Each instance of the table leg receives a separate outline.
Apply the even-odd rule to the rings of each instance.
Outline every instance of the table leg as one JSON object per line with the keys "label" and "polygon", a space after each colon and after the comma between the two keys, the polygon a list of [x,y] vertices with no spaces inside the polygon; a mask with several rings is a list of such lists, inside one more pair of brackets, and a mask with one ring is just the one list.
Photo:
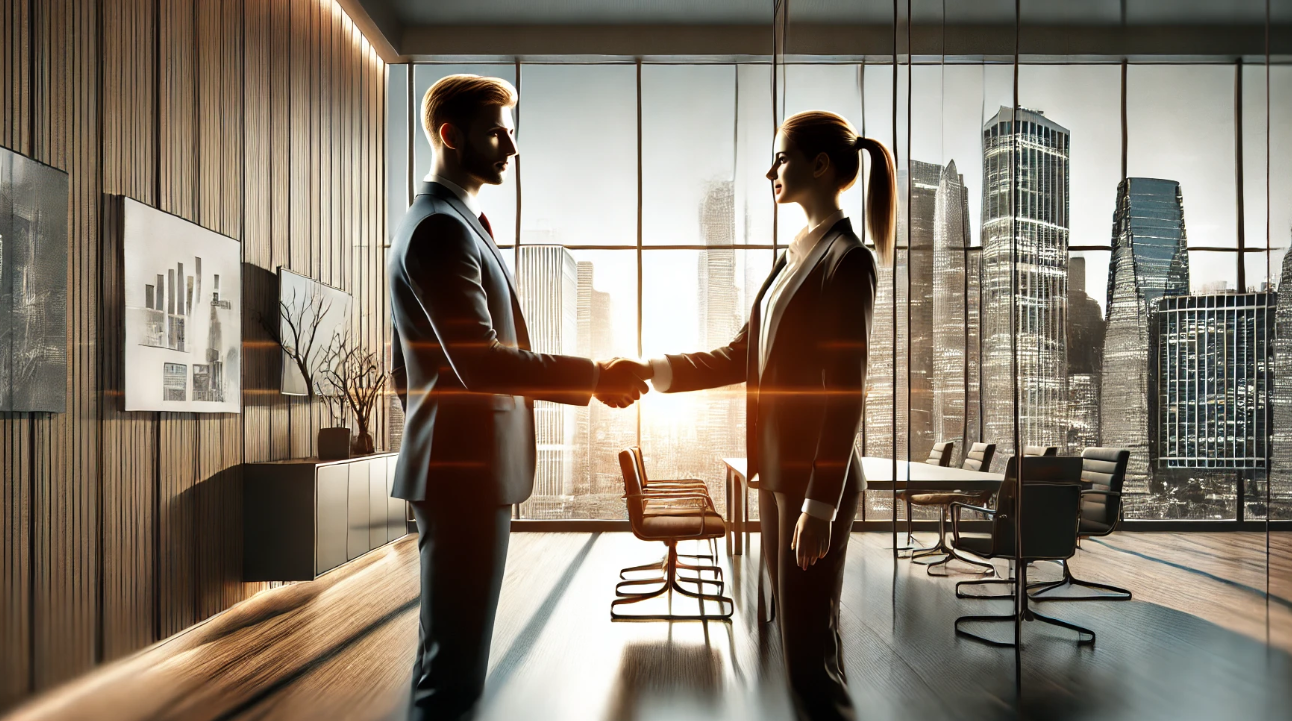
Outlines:
{"label": "table leg", "polygon": [[749,512],[750,505],[749,494],[750,490],[747,483],[742,485],[741,498],[743,503],[742,518],[742,522],[744,526],[744,548],[750,548],[751,536],[751,532],[749,522],[750,513]]}
{"label": "table leg", "polygon": [[728,525],[726,536],[726,544],[727,552],[729,557],[733,555],[733,534],[735,531],[733,507],[735,491],[734,472],[732,468],[728,467],[726,473],[726,478],[725,482],[726,488],[726,517]]}
{"label": "table leg", "polygon": [[733,500],[733,505],[735,518],[734,523],[734,555],[743,555],[743,538],[744,510],[745,484],[744,479],[739,474],[735,474],[734,485],[735,496]]}

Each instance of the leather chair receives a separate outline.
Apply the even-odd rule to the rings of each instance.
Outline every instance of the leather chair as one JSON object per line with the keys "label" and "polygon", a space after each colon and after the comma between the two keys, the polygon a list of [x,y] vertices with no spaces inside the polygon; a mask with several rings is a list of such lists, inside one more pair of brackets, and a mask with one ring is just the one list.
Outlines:
{"label": "leather chair", "polygon": [[962,469],[969,470],[988,472],[996,449],[996,445],[992,443],[974,443],[970,448],[961,466]]}
{"label": "leather chair", "polygon": [[[1028,563],[1041,560],[1065,560],[1075,554],[1081,502],[1081,459],[1076,457],[1023,457],[1022,465],[1021,503],[1019,503],[1020,486],[1015,457],[1010,459],[1000,491],[998,508],[994,510],[958,502],[952,503],[953,547],[989,559],[1002,558],[1014,561],[1018,576],[1017,580],[976,580],[959,582],[956,587],[956,598],[1014,600],[1014,595],[984,595],[966,594],[963,589],[969,586],[1008,586],[1012,591],[1017,583],[1026,588]],[[1000,641],[965,630],[962,626],[967,623],[1013,623],[1017,621],[1037,621],[1077,631],[1079,645],[1094,645],[1095,631],[1031,610],[1025,594],[1015,613],[1004,615],[970,615],[957,618],[954,625],[956,633],[994,646],[1015,646],[1013,641]],[[961,537],[959,530],[960,512],[970,510],[988,515],[992,523],[991,535],[984,537]],[[1016,544],[1014,514],[1021,505],[1021,544]]]}
{"label": "leather chair", "polygon": [[[626,450],[631,453],[644,493],[648,495],[660,493],[671,493],[681,491],[699,493],[709,496],[709,491],[706,483],[699,479],[649,480],[644,463],[644,455],[639,446],[631,446]],[[678,554],[683,558],[703,559],[715,563],[717,556],[717,543],[711,539],[707,541],[710,554]],[[656,563],[624,569],[620,575],[622,580],[629,580],[626,574],[654,569],[663,572],[664,559]]]}
{"label": "leather chair", "polygon": [[1024,452],[1024,457],[1052,457],[1057,456],[1058,446],[1047,446],[1025,445]]}
{"label": "leather chair", "polygon": [[[991,491],[968,492],[914,492],[900,491],[896,494],[906,502],[906,513],[908,521],[908,541],[913,543],[912,528],[912,506],[937,506],[939,510],[938,542],[927,548],[907,547],[912,553],[911,558],[914,563],[927,566],[930,575],[942,575],[933,573],[933,567],[944,566],[954,559],[981,569],[978,573],[989,575],[995,574],[994,566],[964,556],[956,552],[954,548],[946,544],[946,519],[950,513],[950,504],[954,502],[983,504],[993,495]],[[988,443],[974,443],[961,465],[963,470],[985,471],[993,459],[996,446]]]}
{"label": "leather chair", "polygon": [[[1094,447],[1083,450],[1081,479],[1083,485],[1080,523],[1078,531],[1078,539],[1105,536],[1116,531],[1121,519],[1121,498],[1130,452],[1126,449]],[[1038,601],[1131,600],[1132,592],[1120,587],[1079,580],[1072,575],[1069,563],[1065,559],[1062,563],[1063,578],[1057,581],[1034,584],[1029,587],[1033,599]],[[1076,586],[1109,592],[1075,596],[1066,595],[1043,598],[1042,595],[1066,586]]]}
{"label": "leather chair", "polygon": [[[722,595],[722,581],[679,576],[679,568],[721,575],[717,566],[694,566],[681,561],[676,546],[682,540],[711,540],[725,537],[725,524],[707,494],[687,490],[644,492],[634,456],[630,448],[619,452],[619,461],[624,482],[626,504],[632,532],[641,540],[663,542],[668,550],[662,564],[663,575],[659,577],[621,581],[615,586],[618,597],[611,604],[611,620],[633,619],[640,620],[730,620],[734,613],[734,601]],[[619,608],[668,594],[671,598],[673,591],[700,600],[700,614],[674,614],[670,601],[668,613],[644,614],[628,614],[620,612]],[[704,601],[718,603],[718,613],[709,613],[704,610]],[[705,593],[705,585],[717,586],[717,594]],[[697,590],[688,589],[683,583],[696,584]],[[641,586],[657,586],[643,591],[634,590]]]}
{"label": "leather chair", "polygon": [[954,450],[954,442],[948,441],[934,444],[925,463],[931,465],[946,467],[950,465]]}

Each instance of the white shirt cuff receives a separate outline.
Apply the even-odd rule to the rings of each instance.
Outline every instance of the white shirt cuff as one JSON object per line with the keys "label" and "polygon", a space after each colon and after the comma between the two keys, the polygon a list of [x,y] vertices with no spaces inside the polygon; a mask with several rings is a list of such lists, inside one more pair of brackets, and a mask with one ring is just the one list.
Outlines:
{"label": "white shirt cuff", "polygon": [[808,498],[805,499],[800,512],[802,512],[819,519],[833,522],[837,513],[836,508],[824,502]]}
{"label": "white shirt cuff", "polygon": [[651,382],[654,389],[659,392],[668,392],[672,382],[673,377],[671,365],[666,357],[651,358],[649,362],[652,368],[653,374]]}

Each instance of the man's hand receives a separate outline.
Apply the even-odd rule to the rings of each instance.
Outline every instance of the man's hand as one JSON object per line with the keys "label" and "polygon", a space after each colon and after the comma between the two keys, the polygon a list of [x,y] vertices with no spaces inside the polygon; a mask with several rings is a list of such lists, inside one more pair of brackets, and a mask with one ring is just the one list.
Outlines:
{"label": "man's hand", "polygon": [[796,525],[790,546],[791,550],[796,552],[796,564],[805,571],[818,560],[828,554],[830,543],[831,521],[820,519],[807,513],[801,513]]}
{"label": "man's hand", "polygon": [[616,358],[610,361],[597,362],[600,372],[594,396],[605,405],[616,408],[626,408],[649,391],[646,382],[653,374],[649,363],[623,358]]}

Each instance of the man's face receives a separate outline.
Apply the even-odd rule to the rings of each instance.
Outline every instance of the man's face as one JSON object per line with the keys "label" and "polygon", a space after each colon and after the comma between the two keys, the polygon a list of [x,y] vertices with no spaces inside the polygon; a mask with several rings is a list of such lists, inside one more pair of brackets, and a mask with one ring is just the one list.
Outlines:
{"label": "man's face", "polygon": [[515,129],[511,108],[492,105],[482,109],[471,122],[467,129],[465,143],[461,151],[463,169],[484,184],[501,185],[511,157],[519,154],[514,137]]}

